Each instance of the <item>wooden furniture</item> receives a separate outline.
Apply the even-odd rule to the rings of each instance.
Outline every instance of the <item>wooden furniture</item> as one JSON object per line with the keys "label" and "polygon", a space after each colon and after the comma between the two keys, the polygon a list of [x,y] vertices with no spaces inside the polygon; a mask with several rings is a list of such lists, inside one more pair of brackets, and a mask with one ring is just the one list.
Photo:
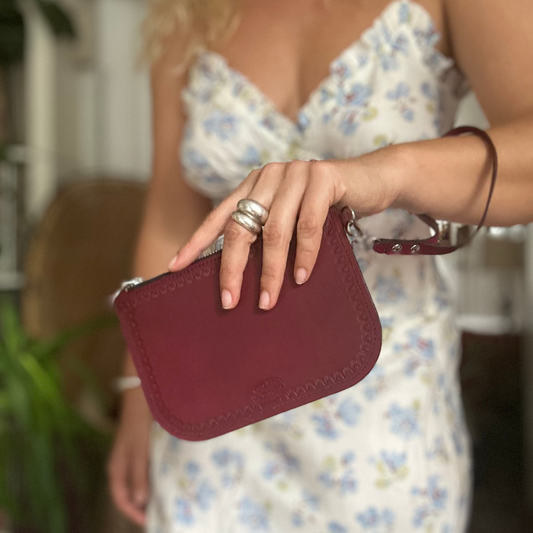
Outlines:
{"label": "wooden furniture", "polygon": [[[26,283],[22,293],[22,309],[23,321],[29,333],[39,337],[52,335],[68,327],[80,324],[98,316],[113,312],[108,297],[116,291],[122,281],[129,278],[136,239],[141,220],[146,187],[138,183],[124,180],[100,178],[87,181],[78,181],[64,187],[48,209],[30,241],[25,260],[25,273]],[[112,387],[112,380],[120,374],[125,345],[117,325],[75,342],[71,349],[95,372],[106,399],[111,408],[115,399]],[[79,381],[73,376],[67,384],[67,392],[74,402],[78,400]]]}

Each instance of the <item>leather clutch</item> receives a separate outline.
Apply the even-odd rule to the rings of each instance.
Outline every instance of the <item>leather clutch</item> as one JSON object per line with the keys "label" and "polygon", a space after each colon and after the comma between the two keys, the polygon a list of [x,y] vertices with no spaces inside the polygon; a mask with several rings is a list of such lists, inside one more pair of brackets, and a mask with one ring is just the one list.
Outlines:
{"label": "leather clutch", "polygon": [[284,280],[276,306],[267,312],[258,307],[262,255],[262,235],[251,245],[248,262],[244,271],[240,301],[235,308],[226,310],[221,307],[219,285],[220,250],[196,260],[184,269],[122,288],[115,300],[114,305],[149,406],[156,421],[171,434],[186,440],[202,440],[218,436],[340,391],[354,385],[366,376],[377,360],[381,346],[381,330],[379,318],[355,257],[338,208],[331,206],[324,225],[322,241],[314,269],[306,283],[298,286],[293,277],[296,243],[295,235],[290,244]]}
{"label": "leather clutch", "polygon": [[[379,318],[354,254],[348,235],[356,235],[358,230],[353,211],[347,207],[331,206],[324,224],[321,244],[315,265],[308,280],[302,285],[297,285],[293,277],[296,243],[295,234],[290,243],[284,280],[276,306],[267,312],[258,307],[262,258],[262,239],[260,233],[250,248],[248,261],[244,271],[240,300],[235,308],[226,310],[221,307],[219,281],[220,249],[198,259],[178,272],[168,272],[146,281],[138,279],[125,283],[114,300],[114,305],[149,406],[156,421],[171,434],[186,440],[203,440],[221,435],[354,386],[368,374],[377,361],[381,347],[381,328]],[[430,255],[450,253],[470,241],[474,234],[469,234],[460,242],[453,243],[440,233],[436,221],[424,215],[418,216],[435,230],[429,238],[414,240],[377,239],[371,244],[376,253],[406,255]],[[490,137],[482,130],[468,125],[450,130],[446,135],[476,134],[486,143],[492,163],[492,178],[486,207],[475,233],[482,227],[487,214],[497,175],[497,153]]]}

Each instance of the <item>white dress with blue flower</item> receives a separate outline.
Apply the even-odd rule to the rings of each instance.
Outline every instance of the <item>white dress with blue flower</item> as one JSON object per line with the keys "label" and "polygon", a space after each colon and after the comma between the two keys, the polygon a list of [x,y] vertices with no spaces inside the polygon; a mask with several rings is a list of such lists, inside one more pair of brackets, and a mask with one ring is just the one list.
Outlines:
{"label": "white dress with blue flower", "polygon": [[[355,240],[352,245],[383,324],[383,347],[377,365],[365,379],[352,388],[209,441],[191,442],[177,439],[153,424],[151,467],[152,496],[148,508],[149,533],[295,533],[405,533],[410,532],[465,533],[471,494],[470,444],[464,421],[458,379],[459,341],[448,293],[432,257],[404,257],[379,255]],[[217,204],[253,169],[271,161],[281,161],[354,157],[390,144],[438,137],[452,126],[458,101],[467,84],[452,62],[434,48],[438,37],[429,14],[422,6],[409,0],[396,0],[389,4],[369,29],[330,64],[330,74],[313,92],[294,123],[276,110],[271,101],[243,75],[230,67],[222,55],[204,50],[191,68],[188,85],[181,92],[188,117],[181,149],[183,173],[189,184]],[[374,236],[411,238],[428,235],[424,223],[403,211],[391,209],[360,221],[366,232]]]}

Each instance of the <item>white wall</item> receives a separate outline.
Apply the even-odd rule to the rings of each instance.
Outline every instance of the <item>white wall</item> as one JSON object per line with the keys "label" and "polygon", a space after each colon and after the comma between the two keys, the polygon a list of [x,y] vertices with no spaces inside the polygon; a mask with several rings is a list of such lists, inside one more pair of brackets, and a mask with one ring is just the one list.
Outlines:
{"label": "white wall", "polygon": [[93,34],[81,37],[90,41],[91,47],[82,42],[83,53],[64,45],[59,46],[57,130],[59,179],[66,180],[95,174],[146,180],[150,170],[151,144],[150,103],[147,71],[136,68],[136,54],[140,47],[140,25],[144,15],[145,3],[138,0],[95,0],[91,11],[84,12],[83,17],[91,17],[93,24],[85,24]]}
{"label": "white wall", "polygon": [[96,93],[98,108],[96,114],[96,154],[98,165],[110,171],[130,173],[139,177],[146,177],[149,171],[151,147],[150,142],[149,95],[147,73],[137,71],[135,65],[135,54],[140,50],[140,41],[139,26],[144,13],[144,2],[129,0],[99,0],[96,4],[96,24],[98,35],[96,54],[97,70]]}
{"label": "white wall", "polygon": [[53,198],[57,173],[56,148],[57,139],[54,134],[56,123],[56,87],[55,83],[56,61],[55,47],[51,31],[35,4],[23,2],[23,6],[26,23],[25,35],[26,39],[26,53],[24,65],[25,79],[26,80],[24,94],[26,111],[25,120],[26,159],[28,163],[26,175],[25,202],[28,215],[33,219],[38,218],[49,201]]}
{"label": "white wall", "polygon": [[38,220],[54,196],[58,185],[63,181],[84,176],[105,175],[146,181],[150,170],[151,138],[148,72],[136,67],[136,55],[140,48],[140,26],[147,5],[141,0],[98,0],[80,3],[72,1],[70,6],[79,34],[74,46],[69,42],[57,42],[41,15],[32,3],[23,3],[26,9],[28,52],[25,64],[25,123],[28,167],[27,174],[26,203],[29,216],[34,221]]}

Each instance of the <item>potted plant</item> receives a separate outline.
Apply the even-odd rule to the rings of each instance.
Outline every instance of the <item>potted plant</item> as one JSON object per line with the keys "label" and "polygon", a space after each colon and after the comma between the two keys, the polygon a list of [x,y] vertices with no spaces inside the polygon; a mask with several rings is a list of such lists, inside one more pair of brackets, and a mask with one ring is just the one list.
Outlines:
{"label": "potted plant", "polygon": [[13,531],[19,533],[61,533],[99,530],[96,525],[88,526],[104,477],[104,466],[111,437],[110,433],[96,428],[88,422],[68,403],[62,390],[62,373],[57,356],[70,341],[104,326],[116,324],[115,316],[104,317],[66,331],[52,338],[41,340],[32,339],[25,333],[13,305],[0,301],[0,473],[0,507],[11,519]]}

